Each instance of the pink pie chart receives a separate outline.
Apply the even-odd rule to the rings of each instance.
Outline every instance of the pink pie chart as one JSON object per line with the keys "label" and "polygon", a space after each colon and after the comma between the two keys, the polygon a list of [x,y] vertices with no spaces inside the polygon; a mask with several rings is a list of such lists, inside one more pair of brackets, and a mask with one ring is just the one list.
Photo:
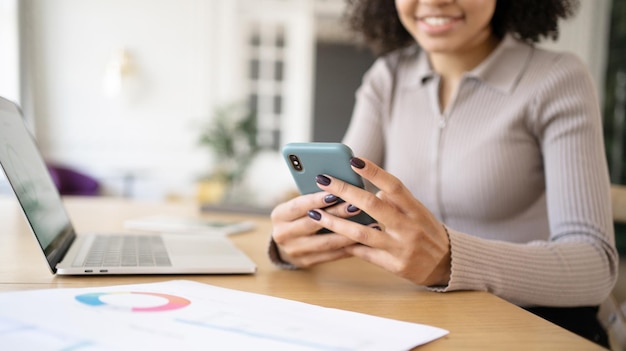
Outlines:
{"label": "pink pie chart", "polygon": [[121,310],[126,310],[132,312],[160,312],[174,310],[183,308],[187,306],[191,303],[189,300],[179,296],[161,293],[145,292],[138,292],[130,291],[128,292],[104,292],[88,293],[75,296],[75,299],[82,304],[95,307],[110,308]]}

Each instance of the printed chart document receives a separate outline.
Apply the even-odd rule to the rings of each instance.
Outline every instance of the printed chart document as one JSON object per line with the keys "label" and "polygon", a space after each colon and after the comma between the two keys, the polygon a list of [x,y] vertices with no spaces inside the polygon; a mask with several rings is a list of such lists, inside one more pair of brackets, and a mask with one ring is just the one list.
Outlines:
{"label": "printed chart document", "polygon": [[393,320],[340,310],[321,307],[294,301],[218,287],[191,281],[173,280],[168,282],[88,288],[36,290],[0,293],[0,346],[7,350],[135,350],[336,350],[383,351],[407,350],[446,335],[448,331],[430,326]]}

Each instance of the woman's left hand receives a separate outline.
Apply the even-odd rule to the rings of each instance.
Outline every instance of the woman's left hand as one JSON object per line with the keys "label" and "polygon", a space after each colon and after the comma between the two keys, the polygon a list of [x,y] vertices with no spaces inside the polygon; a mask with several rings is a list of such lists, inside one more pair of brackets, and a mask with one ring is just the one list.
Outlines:
{"label": "woman's left hand", "polygon": [[334,216],[322,210],[313,210],[322,216],[310,213],[312,219],[319,218],[320,225],[359,243],[345,248],[351,254],[381,267],[399,276],[421,285],[447,285],[450,277],[451,260],[449,239],[445,228],[424,205],[415,198],[400,180],[366,159],[353,158],[351,162],[353,170],[381,190],[374,194],[327,175],[318,176],[318,186],[323,190],[333,194],[364,211],[377,220],[381,227],[377,229]]}

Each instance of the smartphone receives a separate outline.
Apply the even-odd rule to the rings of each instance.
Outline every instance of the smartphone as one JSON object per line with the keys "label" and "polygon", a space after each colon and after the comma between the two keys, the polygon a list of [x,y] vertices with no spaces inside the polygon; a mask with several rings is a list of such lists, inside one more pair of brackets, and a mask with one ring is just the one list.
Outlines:
{"label": "smartphone", "polygon": [[[284,146],[282,150],[283,156],[301,194],[307,194],[321,191],[315,179],[318,174],[326,174],[342,180],[358,187],[364,188],[364,183],[362,179],[358,174],[354,172],[350,165],[350,160],[353,156],[352,150],[346,145],[341,143],[319,142],[310,142],[306,143],[290,143]],[[349,219],[365,225],[377,222],[365,212],[362,211]]]}

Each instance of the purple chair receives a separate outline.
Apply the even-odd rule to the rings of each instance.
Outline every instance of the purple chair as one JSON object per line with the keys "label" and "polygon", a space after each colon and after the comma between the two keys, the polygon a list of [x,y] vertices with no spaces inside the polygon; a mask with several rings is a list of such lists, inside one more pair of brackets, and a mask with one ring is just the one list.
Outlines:
{"label": "purple chair", "polygon": [[64,166],[48,164],[48,169],[55,184],[61,195],[95,196],[99,195],[100,191],[100,185],[97,180],[85,174]]}

